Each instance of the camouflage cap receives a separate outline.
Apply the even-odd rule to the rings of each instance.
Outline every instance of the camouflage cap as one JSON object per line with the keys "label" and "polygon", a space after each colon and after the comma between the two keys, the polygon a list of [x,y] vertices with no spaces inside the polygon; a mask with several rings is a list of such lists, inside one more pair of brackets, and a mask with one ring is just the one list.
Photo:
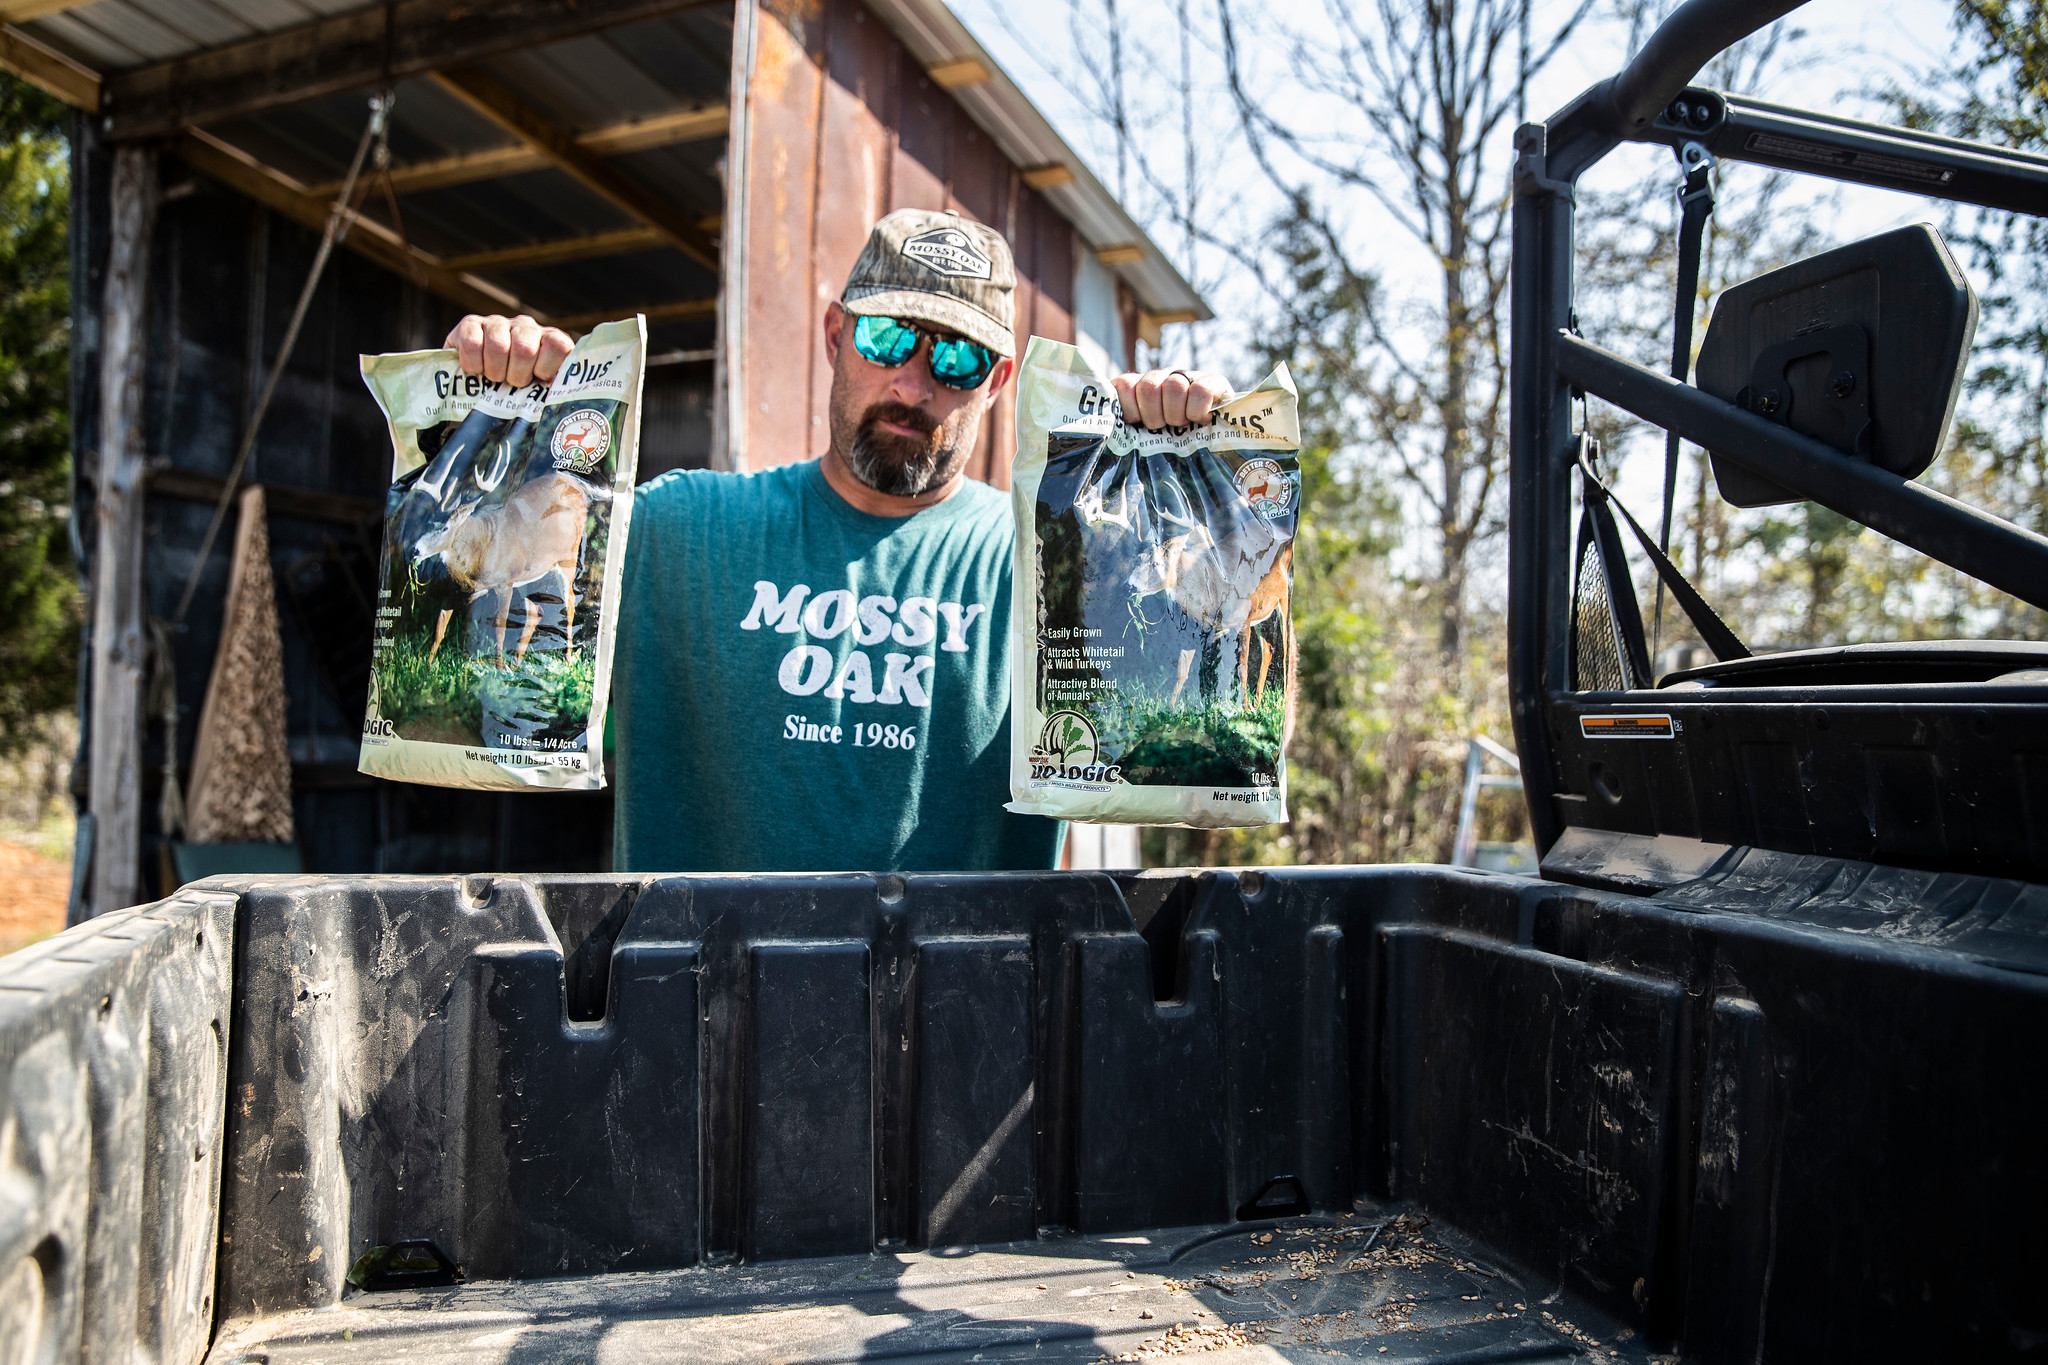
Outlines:
{"label": "camouflage cap", "polygon": [[907,209],[888,214],[875,225],[847,280],[841,303],[850,314],[898,316],[959,334],[1007,357],[1014,353],[1014,294],[1016,278],[1011,252],[1001,233],[953,212]]}

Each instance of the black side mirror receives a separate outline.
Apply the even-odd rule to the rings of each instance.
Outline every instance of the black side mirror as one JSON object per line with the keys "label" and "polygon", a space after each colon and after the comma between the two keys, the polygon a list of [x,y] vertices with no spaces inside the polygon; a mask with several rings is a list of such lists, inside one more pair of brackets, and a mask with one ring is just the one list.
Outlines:
{"label": "black side mirror", "polygon": [[[1957,402],[1978,317],[1978,300],[1934,228],[1922,223],[1849,244],[1733,286],[1718,299],[1697,363],[1698,388],[1908,479],[1925,472],[1939,451]],[[1798,495],[1715,454],[1712,463],[1720,495],[1735,506],[1750,507],[1797,501]]]}

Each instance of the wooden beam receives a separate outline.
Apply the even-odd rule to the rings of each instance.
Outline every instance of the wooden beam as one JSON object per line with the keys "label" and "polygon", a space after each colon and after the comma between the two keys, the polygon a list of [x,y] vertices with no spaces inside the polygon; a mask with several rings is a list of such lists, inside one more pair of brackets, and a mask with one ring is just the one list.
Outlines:
{"label": "wooden beam", "polygon": [[98,73],[53,50],[22,31],[11,27],[0,27],[0,67],[73,106],[97,113],[101,102],[101,79]]}
{"label": "wooden beam", "polygon": [[[553,163],[527,143],[519,143],[393,167],[390,174],[396,191],[403,194],[528,172]],[[576,141],[583,149],[601,155],[614,155],[677,143],[704,140],[725,135],[728,121],[728,110],[720,104],[610,126],[576,136]],[[310,186],[312,194],[332,196],[341,187],[338,180]]]}
{"label": "wooden beam", "polygon": [[633,251],[667,246],[667,239],[655,229],[643,226],[572,238],[533,243],[444,258],[442,264],[449,269],[464,271],[486,271],[496,269],[517,269],[621,254]]}
{"label": "wooden beam", "polygon": [[[208,133],[195,129],[178,140],[174,150],[188,165],[312,229],[324,230],[332,201],[309,193],[305,186]],[[462,306],[485,313],[526,313],[546,319],[507,291],[474,275],[450,269],[435,256],[403,242],[391,229],[369,217],[359,217],[342,244],[389,270],[417,278],[424,286]]]}
{"label": "wooden beam", "polygon": [[950,91],[983,84],[991,80],[991,73],[979,59],[968,57],[943,62],[927,68],[927,74],[934,84],[943,90]]}
{"label": "wooden beam", "polygon": [[79,7],[93,0],[0,0],[0,23],[18,24]]}
{"label": "wooden beam", "polygon": [[1158,313],[1147,312],[1141,309],[1138,314],[1138,327],[1140,339],[1148,345],[1156,347],[1161,344],[1162,336],[1161,329],[1164,325],[1190,323],[1200,320],[1199,314],[1192,310],[1170,310]]}
{"label": "wooden beam", "polygon": [[662,233],[677,248],[715,273],[719,268],[718,247],[686,213],[667,204],[593,152],[582,147],[573,135],[552,123],[500,83],[479,70],[435,71],[434,80],[526,143],[554,165],[635,218]]}
{"label": "wooden beam", "polygon": [[[531,171],[547,166],[546,160],[523,143],[509,145],[391,167],[393,189],[402,194],[477,182]],[[331,195],[339,191],[341,181],[331,180],[309,187],[313,193]]]}
{"label": "wooden beam", "polygon": [[1024,169],[1021,173],[1022,180],[1029,187],[1040,190],[1062,187],[1074,183],[1076,177],[1070,167],[1062,163],[1052,163]]}
{"label": "wooden beam", "polygon": [[[264,484],[267,506],[273,517],[354,527],[381,518],[385,509],[381,501],[319,491]],[[218,503],[227,481],[222,475],[172,466],[151,469],[146,485],[152,497],[176,499],[212,507]]]}
{"label": "wooden beam", "polygon": [[[513,246],[440,258],[444,268],[465,272],[484,272],[535,267],[622,254],[645,249],[669,247],[668,238],[653,228],[642,226],[601,233]],[[722,220],[718,214],[698,218],[697,227],[710,236],[720,232]]]}
{"label": "wooden beam", "polygon": [[589,150],[604,155],[619,155],[675,143],[724,137],[729,123],[729,109],[721,103],[613,125],[578,136],[578,142]]}
{"label": "wooden beam", "polygon": [[105,276],[101,330],[99,443],[95,507],[95,548],[92,566],[89,803],[94,832],[92,886],[87,914],[96,915],[134,905],[139,894],[143,692],[146,660],[143,585],[145,466],[143,422],[148,266],[159,191],[156,150],[132,147],[115,151],[110,182],[110,243]]}
{"label": "wooden beam", "polygon": [[486,8],[443,0],[395,0],[121,74],[106,81],[109,137],[120,140],[159,136],[195,125],[483,60],[506,52],[542,46],[613,27],[665,17],[693,8],[706,0],[495,0]]}
{"label": "wooden beam", "polygon": [[696,320],[715,316],[717,308],[716,299],[678,301],[661,304],[605,310],[553,318],[553,324],[567,331],[576,332],[586,330],[603,322],[633,317],[636,312],[643,315],[650,324],[667,321]]}

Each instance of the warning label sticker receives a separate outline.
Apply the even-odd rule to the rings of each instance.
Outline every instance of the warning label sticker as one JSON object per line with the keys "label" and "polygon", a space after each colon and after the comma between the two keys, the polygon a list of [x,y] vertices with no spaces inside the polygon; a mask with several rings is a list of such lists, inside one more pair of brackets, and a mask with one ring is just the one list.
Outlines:
{"label": "warning label sticker", "polygon": [[1678,726],[1669,714],[1641,714],[1637,715],[1587,715],[1580,718],[1581,736],[1590,739],[1673,739],[1678,731]]}

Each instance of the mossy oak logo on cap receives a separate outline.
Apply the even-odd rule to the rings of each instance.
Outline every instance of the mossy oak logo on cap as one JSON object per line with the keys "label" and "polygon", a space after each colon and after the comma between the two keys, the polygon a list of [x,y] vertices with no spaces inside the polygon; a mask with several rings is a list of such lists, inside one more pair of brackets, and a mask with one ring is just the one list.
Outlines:
{"label": "mossy oak logo on cap", "polygon": [[968,233],[957,227],[948,226],[931,230],[908,239],[901,248],[902,253],[942,275],[989,280],[992,273],[991,260],[974,243]]}
{"label": "mossy oak logo on cap", "polygon": [[551,450],[556,468],[577,473],[589,473],[597,468],[609,451],[611,443],[611,426],[605,414],[595,409],[579,409],[565,416],[556,427],[551,443]]}
{"label": "mossy oak logo on cap", "polygon": [[1096,783],[1121,781],[1121,766],[1100,762],[1098,733],[1089,718],[1075,710],[1059,710],[1047,717],[1030,758],[1031,776],[1035,780],[1058,779]]}

